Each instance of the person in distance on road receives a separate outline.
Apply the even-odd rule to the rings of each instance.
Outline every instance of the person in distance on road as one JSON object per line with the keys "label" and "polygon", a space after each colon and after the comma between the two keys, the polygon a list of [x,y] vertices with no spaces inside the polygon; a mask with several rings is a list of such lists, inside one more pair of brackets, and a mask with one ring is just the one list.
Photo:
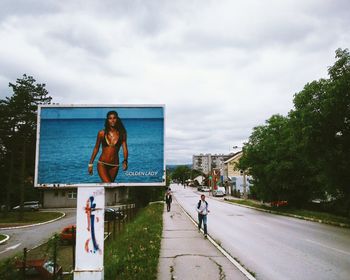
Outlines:
{"label": "person in distance on road", "polygon": [[197,205],[198,219],[198,231],[200,231],[202,223],[203,221],[204,233],[204,237],[207,237],[207,214],[210,212],[208,208],[208,203],[205,199],[205,195],[203,193]]}
{"label": "person in distance on road", "polygon": [[172,195],[170,191],[169,190],[166,194],[165,199],[167,207],[167,211],[169,212],[171,207],[172,199]]}

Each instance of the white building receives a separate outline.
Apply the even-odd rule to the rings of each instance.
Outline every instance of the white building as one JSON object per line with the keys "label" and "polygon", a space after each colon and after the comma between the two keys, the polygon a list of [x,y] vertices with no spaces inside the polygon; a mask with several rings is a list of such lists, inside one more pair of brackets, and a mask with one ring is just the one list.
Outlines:
{"label": "white building", "polygon": [[[249,193],[252,178],[245,173],[245,171],[237,169],[236,166],[238,163],[243,154],[242,151],[236,153],[231,157],[224,162],[224,180],[226,183],[226,190],[227,194],[232,194],[234,190],[239,191],[242,195],[246,190],[246,193]],[[244,182],[245,179],[245,184]]]}
{"label": "white building", "polygon": [[207,175],[213,170],[211,169],[217,169],[224,170],[224,162],[229,158],[233,155],[232,154],[228,155],[222,154],[213,154],[215,155],[209,154],[201,154],[199,155],[193,155],[193,161],[192,168],[200,171]]}

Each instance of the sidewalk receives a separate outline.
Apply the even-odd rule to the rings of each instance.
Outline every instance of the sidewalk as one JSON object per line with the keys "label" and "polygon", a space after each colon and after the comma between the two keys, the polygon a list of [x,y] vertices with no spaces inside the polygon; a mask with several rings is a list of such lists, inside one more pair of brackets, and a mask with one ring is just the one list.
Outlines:
{"label": "sidewalk", "polygon": [[164,207],[163,220],[163,229],[161,245],[161,249],[158,267],[158,280],[166,280],[179,279],[183,280],[192,279],[209,279],[213,280],[218,279],[235,279],[233,280],[247,279],[210,241],[204,238],[202,233],[199,233],[196,227],[189,219],[175,200],[173,200],[170,213],[166,211],[166,206]]}

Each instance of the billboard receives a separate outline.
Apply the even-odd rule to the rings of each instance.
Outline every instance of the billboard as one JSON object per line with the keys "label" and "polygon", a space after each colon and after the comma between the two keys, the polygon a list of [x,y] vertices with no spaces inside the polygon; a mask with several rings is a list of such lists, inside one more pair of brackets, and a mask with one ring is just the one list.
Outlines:
{"label": "billboard", "polygon": [[117,105],[44,105],[39,107],[38,118],[35,181],[35,186],[40,187],[89,186],[101,185],[106,186],[151,185],[165,185],[164,134],[165,119],[164,121],[165,107],[162,105],[145,105],[141,106]]}

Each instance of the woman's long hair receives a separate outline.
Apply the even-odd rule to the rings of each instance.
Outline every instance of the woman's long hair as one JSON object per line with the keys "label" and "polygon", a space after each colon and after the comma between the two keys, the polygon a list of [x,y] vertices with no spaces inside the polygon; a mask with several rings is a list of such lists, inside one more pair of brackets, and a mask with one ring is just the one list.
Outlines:
{"label": "woman's long hair", "polygon": [[126,130],[123,124],[116,111],[109,111],[107,114],[105,122],[105,132],[107,135],[110,129],[108,121],[109,116],[114,114],[116,117],[117,121],[116,126],[116,130],[119,132],[120,136],[119,134],[120,139],[124,139],[126,135]]}

